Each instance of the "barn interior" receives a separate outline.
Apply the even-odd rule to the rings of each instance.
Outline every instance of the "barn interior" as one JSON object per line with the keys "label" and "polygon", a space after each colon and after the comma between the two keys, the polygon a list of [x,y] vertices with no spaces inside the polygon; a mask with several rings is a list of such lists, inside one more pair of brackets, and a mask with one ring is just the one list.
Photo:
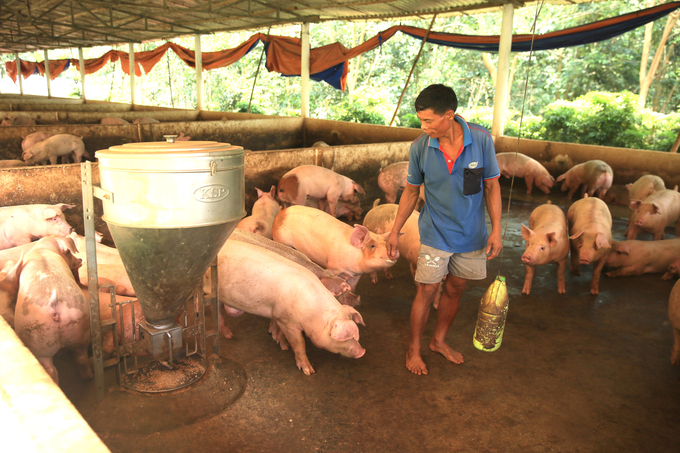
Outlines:
{"label": "barn interior", "polygon": [[[591,266],[585,266],[580,277],[567,272],[567,294],[557,294],[554,265],[539,267],[530,296],[521,293],[523,279],[521,223],[527,224],[531,210],[549,200],[566,211],[572,202],[557,187],[548,195],[535,191],[528,195],[523,181],[502,179],[504,255],[488,263],[488,279],[470,284],[448,339],[465,357],[465,364],[454,365],[428,350],[424,354],[430,375],[414,376],[403,366],[409,331],[409,313],[415,290],[407,262],[400,259],[393,268],[393,280],[380,275],[377,285],[364,275],[357,289],[366,326],[360,329],[365,356],[354,361],[318,348],[307,339],[306,348],[316,373],[308,377],[296,368],[292,351],[282,351],[267,332],[269,320],[247,314],[227,320],[235,338],[219,338],[219,353],[212,346],[207,374],[187,388],[158,394],[131,391],[118,385],[113,367],[105,368],[105,398],[98,399],[94,381],[82,379],[76,372],[74,358],[65,352],[55,358],[61,385],[57,387],[1,318],[0,340],[9,360],[0,368],[0,384],[6,404],[0,405],[11,433],[6,440],[15,451],[245,451],[577,451],[675,451],[680,443],[679,370],[668,363],[674,336],[668,318],[668,298],[675,281],[660,280],[660,274],[602,279],[598,296],[590,294]],[[312,164],[330,168],[359,182],[367,190],[360,203],[365,213],[383,194],[376,183],[380,168],[407,159],[410,144],[421,132],[414,129],[240,113],[166,109],[159,107],[0,94],[0,112],[20,112],[36,120],[38,126],[3,128],[0,146],[1,159],[21,159],[21,137],[36,131],[81,135],[92,159],[94,152],[123,144],[162,141],[166,135],[186,134],[194,140],[236,144],[245,148],[245,207],[249,214],[257,197],[256,188],[268,189],[294,166]],[[555,178],[572,165],[592,159],[606,160],[614,170],[615,184],[631,183],[644,173],[660,175],[668,187],[680,184],[680,159],[678,154],[536,141],[496,136],[496,152],[521,152],[541,162]],[[81,236],[85,233],[81,165],[63,164],[0,170],[0,206],[65,203],[76,205],[65,217]],[[492,353],[475,350],[472,343],[480,298],[498,274],[507,277],[510,306],[501,348]],[[611,205],[614,240],[623,240],[629,208]],[[102,126],[96,123],[107,115],[130,120],[153,115],[161,123]],[[94,205],[95,229],[104,234],[104,242],[114,246],[98,199]],[[432,335],[436,312],[433,308],[425,335]],[[472,2],[477,7],[498,8],[497,2]],[[94,184],[100,184],[97,162],[92,162]],[[451,0],[446,7],[453,14],[463,7]],[[330,147],[312,147],[312,143],[324,140]]]}

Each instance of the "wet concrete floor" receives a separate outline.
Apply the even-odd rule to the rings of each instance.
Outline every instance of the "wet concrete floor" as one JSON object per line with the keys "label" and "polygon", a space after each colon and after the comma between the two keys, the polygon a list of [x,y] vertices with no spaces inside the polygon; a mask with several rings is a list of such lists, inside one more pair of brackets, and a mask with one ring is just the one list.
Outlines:
{"label": "wet concrete floor", "polygon": [[[394,279],[386,280],[383,275],[375,286],[366,275],[357,287],[363,303],[359,309],[367,325],[360,330],[365,357],[351,360],[316,348],[307,340],[308,356],[317,373],[308,377],[297,369],[292,351],[281,351],[267,332],[269,320],[249,315],[228,319],[235,338],[221,340],[221,366],[232,367],[233,382],[225,379],[222,387],[232,395],[226,406],[193,422],[177,422],[179,416],[220,391],[199,381],[185,399],[177,397],[152,416],[130,418],[135,430],[101,429],[97,433],[113,452],[582,452],[677,452],[680,447],[680,367],[670,366],[672,333],[667,314],[668,297],[675,281],[661,281],[660,274],[602,279],[598,296],[589,294],[592,266],[583,267],[581,277],[567,273],[567,295],[556,293],[556,265],[538,267],[530,296],[521,294],[525,270],[519,259],[525,247],[519,231],[521,221],[527,224],[531,210],[550,199],[566,208],[569,203],[563,195],[525,194],[521,181],[516,187],[510,211],[503,258],[489,262],[487,280],[470,283],[447,340],[465,356],[465,364],[455,365],[429,350],[422,351],[430,375],[414,376],[404,366],[409,333],[409,313],[415,290],[406,261],[400,260],[393,268]],[[498,273],[507,278],[510,304],[502,346],[495,353],[475,350],[472,341],[480,298]],[[77,407],[88,400],[77,397],[92,390],[93,384],[61,372],[63,389]],[[614,239],[622,241],[628,209],[614,206]],[[94,427],[116,418],[115,412],[89,421]],[[433,332],[436,315],[433,309],[425,333],[428,342]],[[508,185],[504,183],[503,226],[507,215]],[[133,404],[144,406],[146,395]],[[233,395],[236,386],[243,385],[239,395]]]}

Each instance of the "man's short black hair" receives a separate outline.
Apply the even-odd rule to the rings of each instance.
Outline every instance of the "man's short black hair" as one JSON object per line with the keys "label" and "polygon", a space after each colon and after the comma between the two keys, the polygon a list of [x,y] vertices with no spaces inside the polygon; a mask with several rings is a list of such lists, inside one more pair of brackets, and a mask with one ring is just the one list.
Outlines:
{"label": "man's short black hair", "polygon": [[433,84],[422,90],[415,100],[415,108],[417,112],[430,109],[437,115],[442,115],[448,110],[456,112],[458,104],[457,97],[453,89],[442,84]]}

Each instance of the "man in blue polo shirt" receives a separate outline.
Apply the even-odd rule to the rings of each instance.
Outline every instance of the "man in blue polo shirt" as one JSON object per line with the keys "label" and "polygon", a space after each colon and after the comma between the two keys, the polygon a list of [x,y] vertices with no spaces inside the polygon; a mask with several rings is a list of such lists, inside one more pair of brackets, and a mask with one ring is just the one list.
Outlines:
{"label": "man in blue polo shirt", "polygon": [[[411,309],[411,335],[405,366],[416,375],[427,374],[428,370],[421,356],[421,337],[428,318],[431,305],[444,276],[444,290],[439,303],[437,324],[429,348],[454,363],[463,363],[464,357],[445,343],[445,336],[458,311],[460,299],[469,280],[480,280],[486,278],[486,260],[495,258],[502,248],[501,233],[501,197],[498,179],[500,175],[493,142],[488,130],[476,124],[468,123],[455,113],[457,106],[457,97],[452,89],[440,84],[427,86],[416,98],[415,108],[424,132],[410,147],[407,185],[402,194],[392,232],[387,243],[387,253],[393,259],[397,258],[398,234],[418,201],[420,185],[424,185],[425,203],[418,218],[421,244],[415,279],[419,286]],[[484,210],[485,201],[493,231],[487,235]]]}

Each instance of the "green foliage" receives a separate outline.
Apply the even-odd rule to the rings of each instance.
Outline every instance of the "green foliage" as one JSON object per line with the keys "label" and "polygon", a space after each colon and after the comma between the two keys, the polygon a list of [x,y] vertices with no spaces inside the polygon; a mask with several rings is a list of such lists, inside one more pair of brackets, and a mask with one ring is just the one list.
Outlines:
{"label": "green foliage", "polygon": [[369,99],[365,102],[357,98],[349,96],[343,99],[340,104],[335,106],[329,119],[351,122],[375,124],[385,125],[389,123],[377,108],[378,104],[375,100]]}
{"label": "green foliage", "polygon": [[[237,112],[241,112],[244,113],[248,112],[248,103],[243,101],[242,102],[238,102],[235,107]],[[250,109],[250,113],[259,114],[266,114],[264,110],[258,106],[254,104],[251,104]]]}
{"label": "green foliage", "polygon": [[418,130],[421,126],[421,123],[419,118],[414,114],[410,113],[406,113],[400,118],[400,122],[401,126],[405,127],[414,128],[418,128]]}

